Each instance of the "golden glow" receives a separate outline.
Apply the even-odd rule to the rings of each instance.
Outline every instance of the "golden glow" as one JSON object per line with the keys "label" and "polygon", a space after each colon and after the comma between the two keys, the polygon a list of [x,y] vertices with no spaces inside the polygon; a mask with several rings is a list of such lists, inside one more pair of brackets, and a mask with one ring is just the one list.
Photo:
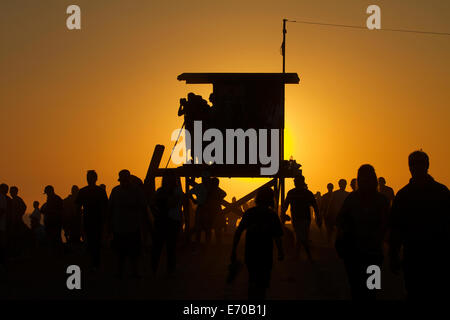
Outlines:
{"label": "golden glow", "polygon": [[[86,170],[97,169],[100,183],[105,183],[109,192],[117,182],[117,172],[125,167],[144,178],[155,144],[165,144],[166,150],[162,163],[166,163],[172,144],[169,134],[183,123],[177,115],[178,100],[192,90],[206,97],[212,87],[186,85],[175,79],[182,72],[281,72],[280,52],[282,17],[357,25],[365,25],[367,1],[208,1],[204,0],[186,1],[76,1],[82,12],[82,31],[68,31],[65,27],[67,1],[35,1],[7,0],[0,3],[0,18],[3,28],[0,82],[1,181],[18,187],[30,210],[33,199],[43,201],[43,186],[53,184],[58,194],[66,197],[72,184],[84,185]],[[326,183],[355,177],[358,166],[370,162],[396,191],[408,181],[407,155],[413,150],[423,148],[431,157],[431,174],[440,182],[450,185],[449,157],[450,119],[448,77],[450,66],[448,37],[341,29],[288,23],[287,46],[287,72],[298,72],[302,82],[286,86],[286,110],[285,155],[287,159],[292,155],[301,164],[310,190],[324,192]],[[435,1],[431,4],[417,0],[382,2],[382,26],[444,31],[450,31],[449,1]],[[222,186],[230,196],[241,196],[264,183],[266,179],[246,179],[235,181],[222,178]]]}

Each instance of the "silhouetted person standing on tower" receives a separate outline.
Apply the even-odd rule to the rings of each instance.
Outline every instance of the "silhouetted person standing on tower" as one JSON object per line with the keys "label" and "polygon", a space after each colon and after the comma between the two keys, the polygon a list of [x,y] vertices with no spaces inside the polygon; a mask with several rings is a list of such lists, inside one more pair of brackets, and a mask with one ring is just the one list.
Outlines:
{"label": "silhouetted person standing on tower", "polygon": [[387,199],[377,191],[377,177],[374,169],[371,165],[365,164],[360,167],[358,171],[358,189],[350,194],[345,200],[337,218],[337,226],[336,249],[339,255],[344,261],[345,266],[351,290],[353,300],[371,300],[376,298],[376,289],[369,289],[366,283],[368,278],[367,269],[370,265],[375,265],[381,268],[383,257],[383,241],[387,223],[387,214],[389,209]]}
{"label": "silhouetted person standing on tower", "polygon": [[308,259],[312,262],[312,258],[309,246],[309,235],[311,220],[311,213],[310,208],[312,207],[314,210],[317,224],[320,229],[322,222],[319,210],[314,196],[312,192],[308,190],[304,176],[297,176],[294,180],[295,188],[290,190],[287,194],[285,202],[281,212],[282,220],[286,219],[286,212],[289,206],[291,207],[292,224],[296,235],[296,256],[298,256],[302,244],[305,249]]}
{"label": "silhouetted person standing on tower", "polygon": [[[202,121],[208,118],[209,110],[209,106],[205,100],[200,96],[196,95],[192,92],[187,95],[187,100],[183,98],[180,100],[180,104],[178,112],[178,116],[184,115],[184,119],[185,129],[189,132],[190,136],[190,145],[188,142],[186,145],[186,152],[188,155],[188,150],[192,150],[190,153],[194,164],[196,160],[194,153],[194,121]],[[203,132],[200,133],[203,135]]]}
{"label": "silhouetted person standing on tower", "polygon": [[268,187],[264,187],[259,190],[256,197],[256,206],[247,210],[244,214],[235,233],[233,243],[231,257],[231,264],[236,263],[236,251],[241,235],[246,229],[245,255],[245,261],[248,271],[249,281],[248,298],[252,300],[257,299],[265,299],[266,295],[266,291],[269,286],[273,261],[273,245],[274,239],[278,250],[278,259],[283,260],[284,256],[281,239],[282,233],[282,229],[280,221],[277,214],[273,211],[274,203],[274,193],[272,189]]}
{"label": "silhouetted person standing on tower", "polygon": [[331,202],[329,208],[326,221],[327,227],[327,234],[328,242],[330,243],[334,241],[335,232],[336,228],[336,219],[337,215],[341,209],[343,204],[345,200],[349,194],[349,192],[345,191],[348,182],[344,179],[340,179],[338,183],[339,185],[339,190],[334,191]]}
{"label": "silhouetted person standing on tower", "polygon": [[41,212],[44,217],[44,222],[47,238],[51,248],[59,253],[61,249],[62,242],[61,237],[62,224],[63,208],[63,200],[59,196],[55,194],[53,186],[49,185],[45,187],[44,192],[47,196],[47,200],[45,204],[41,207]]}
{"label": "silhouetted person standing on tower", "polygon": [[96,185],[97,179],[98,178],[97,173],[93,170],[89,170],[87,173],[87,181],[88,185],[79,190],[76,200],[77,210],[82,211],[83,216],[84,230],[86,237],[88,251],[90,255],[92,271],[97,271],[100,266],[102,237],[102,230],[108,206],[108,198],[104,189]]}
{"label": "silhouetted person standing on tower", "polygon": [[[448,274],[450,267],[449,247],[450,241],[450,191],[446,186],[437,182],[428,174],[429,164],[429,157],[424,151],[415,151],[409,155],[408,162],[412,177],[407,185],[398,192],[394,199],[390,217],[390,224],[389,255],[392,272],[398,273],[402,265],[404,276],[405,284],[409,299],[443,299],[448,297],[450,285],[450,278]],[[400,251],[403,246],[403,261],[400,263]]]}

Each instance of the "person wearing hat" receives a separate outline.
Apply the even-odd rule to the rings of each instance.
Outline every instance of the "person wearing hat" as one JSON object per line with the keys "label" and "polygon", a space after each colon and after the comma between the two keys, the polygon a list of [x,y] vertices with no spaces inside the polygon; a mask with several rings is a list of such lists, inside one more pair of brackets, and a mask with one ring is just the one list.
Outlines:
{"label": "person wearing hat", "polygon": [[53,186],[47,185],[44,190],[44,194],[47,196],[47,200],[45,204],[41,207],[41,212],[44,217],[44,223],[46,231],[47,239],[49,243],[53,250],[59,250],[62,244],[61,233],[62,224],[63,208],[63,201],[55,192]]}
{"label": "person wearing hat", "polygon": [[311,213],[310,208],[313,207],[315,212],[316,222],[319,228],[321,227],[322,219],[313,193],[309,191],[305,182],[305,178],[301,175],[294,178],[294,182],[295,188],[290,190],[287,194],[285,202],[282,209],[282,220],[287,220],[286,212],[289,206],[291,207],[292,224],[296,235],[296,256],[298,256],[301,245],[303,245],[309,260],[312,261],[312,258],[309,246],[309,233],[311,221]]}
{"label": "person wearing hat", "polygon": [[112,189],[109,201],[109,208],[110,214],[109,223],[110,229],[113,234],[113,247],[117,254],[118,258],[118,278],[123,277],[125,263],[127,256],[130,260],[133,274],[134,277],[140,277],[138,271],[138,260],[141,250],[141,223],[144,219],[147,212],[147,204],[143,190],[139,186],[132,182],[131,173],[127,170],[121,170],[119,173],[119,180],[120,184]]}

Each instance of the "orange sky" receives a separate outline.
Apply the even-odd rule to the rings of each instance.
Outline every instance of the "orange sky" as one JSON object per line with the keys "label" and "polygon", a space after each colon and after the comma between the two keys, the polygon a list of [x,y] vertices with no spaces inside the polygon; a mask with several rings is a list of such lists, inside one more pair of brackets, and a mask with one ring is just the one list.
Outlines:
{"label": "orange sky", "polygon": [[[84,185],[86,170],[95,169],[99,175],[99,183],[106,183],[109,191],[117,182],[117,172],[125,167],[138,176],[144,176],[155,144],[165,144],[167,149],[162,164],[166,162],[172,143],[169,138],[173,130],[182,125],[182,118],[177,117],[178,100],[192,90],[207,96],[212,86],[190,86],[175,79],[182,72],[281,72],[280,44],[282,18],[365,26],[367,5],[378,4],[381,8],[382,27],[450,32],[450,1],[432,1],[349,1],[266,1],[218,1],[70,0],[43,0],[39,1],[5,0],[0,2],[1,62],[0,82],[1,134],[0,181],[18,187],[30,210],[33,200],[45,200],[42,193],[45,184],[54,184],[57,194],[66,197],[72,184]],[[286,158],[292,155],[302,165],[310,190],[324,192],[326,183],[355,177],[358,166],[370,162],[396,191],[408,181],[407,155],[420,147],[431,157],[430,173],[440,182],[450,185],[450,172],[448,168],[450,128],[449,88],[450,58],[450,37],[336,28],[288,23],[287,46],[287,72],[297,72],[301,79],[300,85],[288,85],[286,92]],[[222,185],[229,195],[241,196],[264,181],[255,179],[237,182],[222,178]],[[82,31],[66,30],[66,6],[77,3],[82,9]]]}

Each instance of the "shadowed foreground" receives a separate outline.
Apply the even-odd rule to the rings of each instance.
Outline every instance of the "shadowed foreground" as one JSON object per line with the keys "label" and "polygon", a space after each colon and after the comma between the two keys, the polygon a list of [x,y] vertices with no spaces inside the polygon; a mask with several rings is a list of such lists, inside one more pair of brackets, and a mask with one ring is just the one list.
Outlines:
{"label": "shadowed foreground", "polygon": [[[90,273],[86,256],[81,253],[82,249],[57,257],[46,254],[40,256],[36,254],[10,262],[7,274],[1,273],[0,299],[157,299],[172,300],[189,299],[222,300],[247,299],[247,272],[245,267],[231,286],[225,283],[231,248],[231,235],[227,233],[223,246],[217,246],[213,243],[209,248],[202,247],[195,251],[190,248],[179,246],[177,273],[170,277],[165,274],[165,255],[163,255],[159,271],[155,278],[150,271],[150,258],[148,253],[144,254],[141,264],[142,279],[125,278],[121,280],[114,277],[116,260],[110,248],[104,249],[102,270],[97,273]],[[289,244],[285,240],[287,256],[281,263],[274,259],[271,287],[268,292],[268,299],[281,300],[334,300],[351,299],[345,271],[342,261],[338,259],[334,249],[327,247],[323,236],[314,224],[311,231],[312,251],[315,263],[308,262],[303,250],[299,259],[294,259],[289,251]],[[382,271],[382,290],[380,290],[379,299],[405,299],[402,278],[394,275],[385,267]],[[82,272],[82,290],[67,290],[66,285],[66,267],[72,264],[80,265]],[[242,260],[244,248],[242,242],[238,251],[238,258]]]}

